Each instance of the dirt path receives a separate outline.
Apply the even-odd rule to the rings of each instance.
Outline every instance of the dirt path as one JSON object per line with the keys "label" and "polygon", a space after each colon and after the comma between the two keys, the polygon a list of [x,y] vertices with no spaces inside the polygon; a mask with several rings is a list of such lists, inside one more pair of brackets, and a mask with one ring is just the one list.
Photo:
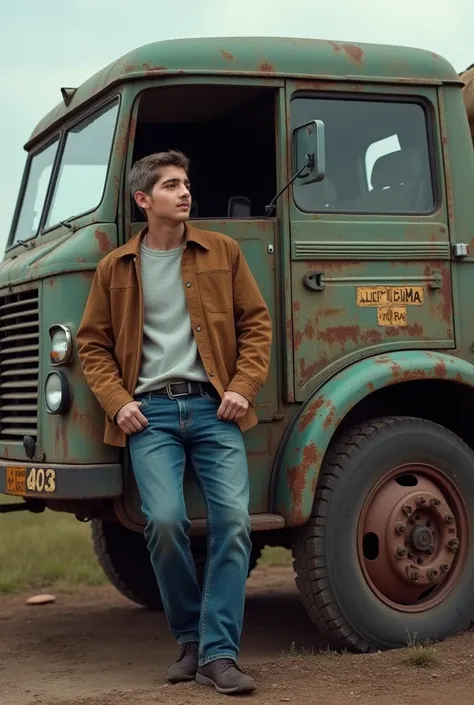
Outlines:
{"label": "dirt path", "polygon": [[[194,684],[168,686],[162,678],[177,649],[169,636],[163,615],[148,613],[124,599],[111,587],[58,594],[57,604],[40,607],[27,607],[24,596],[0,599],[0,702],[4,705],[160,705],[217,705],[236,701]],[[241,661],[258,680],[259,691],[248,699],[259,705],[273,705],[280,702],[301,705],[323,702],[327,705],[346,705],[353,702],[392,705],[415,703],[423,705],[462,705],[474,702],[474,633],[463,635],[437,646],[433,663],[424,668],[405,664],[406,651],[361,656],[325,654],[301,656],[290,655],[293,642],[298,650],[325,649],[325,644],[313,629],[300,604],[291,570],[259,567],[249,580],[245,630],[243,636]]]}

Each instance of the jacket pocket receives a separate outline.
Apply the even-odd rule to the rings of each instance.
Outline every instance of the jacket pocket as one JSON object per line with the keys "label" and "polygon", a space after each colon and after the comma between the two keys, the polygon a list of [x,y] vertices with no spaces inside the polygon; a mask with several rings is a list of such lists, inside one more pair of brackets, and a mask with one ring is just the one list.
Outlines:
{"label": "jacket pocket", "polygon": [[225,313],[231,310],[233,303],[231,274],[231,270],[211,270],[207,271],[198,272],[198,278],[201,301],[204,308],[211,313]]}

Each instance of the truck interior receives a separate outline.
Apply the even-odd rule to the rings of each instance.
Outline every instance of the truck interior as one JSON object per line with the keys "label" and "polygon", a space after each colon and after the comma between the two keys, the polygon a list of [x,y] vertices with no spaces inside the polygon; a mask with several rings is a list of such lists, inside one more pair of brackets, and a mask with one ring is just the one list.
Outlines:
{"label": "truck interior", "polygon": [[[190,174],[193,199],[192,219],[262,218],[265,213],[265,207],[276,194],[276,89],[271,87],[236,85],[188,85],[165,86],[144,91],[140,96],[133,153],[133,163],[148,154],[169,149],[181,150],[191,159]],[[146,218],[132,202],[132,222],[142,222]]]}

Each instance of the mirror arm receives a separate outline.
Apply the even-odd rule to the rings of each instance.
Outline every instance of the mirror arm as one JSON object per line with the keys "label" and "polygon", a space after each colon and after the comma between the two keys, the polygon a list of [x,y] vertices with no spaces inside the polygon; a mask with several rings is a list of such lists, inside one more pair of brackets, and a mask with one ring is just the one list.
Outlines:
{"label": "mirror arm", "polygon": [[314,163],[314,154],[305,154],[306,162],[296,173],[283,187],[276,195],[272,200],[265,208],[265,217],[267,218],[271,217],[276,207],[276,203],[278,199],[288,188],[301,174],[305,169],[313,167]]}

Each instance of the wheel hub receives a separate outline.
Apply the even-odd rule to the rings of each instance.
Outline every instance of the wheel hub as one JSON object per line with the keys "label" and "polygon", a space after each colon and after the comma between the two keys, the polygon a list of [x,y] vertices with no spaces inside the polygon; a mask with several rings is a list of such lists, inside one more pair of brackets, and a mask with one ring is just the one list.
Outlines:
{"label": "wheel hub", "polygon": [[467,538],[467,515],[460,495],[443,473],[430,466],[410,466],[395,469],[375,486],[366,501],[359,522],[358,541],[360,562],[369,585],[382,600],[402,611],[421,611],[432,607],[443,599],[457,581],[462,568],[461,553],[465,554],[465,545]]}
{"label": "wheel hub", "polygon": [[425,525],[420,524],[416,526],[415,525],[410,534],[409,542],[414,550],[421,551],[425,551],[428,547],[432,545],[433,541],[433,534],[431,530]]}

